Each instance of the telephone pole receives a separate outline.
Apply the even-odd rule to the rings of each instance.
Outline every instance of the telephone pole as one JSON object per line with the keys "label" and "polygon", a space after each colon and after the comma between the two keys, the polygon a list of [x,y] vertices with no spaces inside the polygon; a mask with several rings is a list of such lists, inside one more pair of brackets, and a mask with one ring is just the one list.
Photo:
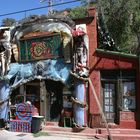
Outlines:
{"label": "telephone pole", "polygon": [[[41,4],[42,2],[46,2],[47,1],[48,5],[48,12],[49,14],[53,14],[54,10],[53,9],[53,5],[57,0],[40,0]],[[57,1],[63,2],[63,0],[59,0]]]}

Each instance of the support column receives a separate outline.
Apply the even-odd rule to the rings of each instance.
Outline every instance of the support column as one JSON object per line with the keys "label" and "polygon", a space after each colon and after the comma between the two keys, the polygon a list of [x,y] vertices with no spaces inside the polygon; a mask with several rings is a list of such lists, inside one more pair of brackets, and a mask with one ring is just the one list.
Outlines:
{"label": "support column", "polygon": [[46,98],[46,90],[45,81],[43,80],[44,81],[40,81],[40,115],[44,116],[45,120],[47,120],[47,111]]}
{"label": "support column", "polygon": [[[79,125],[80,126],[84,126],[85,122],[84,118],[86,118],[84,116],[85,114],[83,106],[82,108],[80,104],[74,104],[74,117],[75,123]],[[85,85],[83,81],[76,81],[75,86],[75,99],[84,104],[85,98]]]}

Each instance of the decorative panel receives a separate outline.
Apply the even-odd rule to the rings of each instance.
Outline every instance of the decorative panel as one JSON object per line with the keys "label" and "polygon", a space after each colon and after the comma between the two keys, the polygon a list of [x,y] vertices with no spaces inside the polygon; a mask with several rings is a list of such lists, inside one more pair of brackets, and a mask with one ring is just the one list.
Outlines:
{"label": "decorative panel", "polygon": [[62,57],[62,53],[61,38],[60,34],[50,34],[52,35],[43,36],[39,36],[25,39],[21,39],[20,41],[19,50],[19,61],[26,61],[39,60],[44,59],[55,58]]}

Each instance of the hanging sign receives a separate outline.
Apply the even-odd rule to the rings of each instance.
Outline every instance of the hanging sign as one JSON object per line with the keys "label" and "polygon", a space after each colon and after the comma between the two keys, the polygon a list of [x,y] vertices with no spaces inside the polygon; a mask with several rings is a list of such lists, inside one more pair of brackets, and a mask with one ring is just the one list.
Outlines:
{"label": "hanging sign", "polygon": [[20,40],[19,53],[19,61],[28,61],[37,60],[53,58],[57,58],[62,56],[62,54],[61,39],[60,34],[52,34],[54,35],[44,36],[40,36],[24,39]]}

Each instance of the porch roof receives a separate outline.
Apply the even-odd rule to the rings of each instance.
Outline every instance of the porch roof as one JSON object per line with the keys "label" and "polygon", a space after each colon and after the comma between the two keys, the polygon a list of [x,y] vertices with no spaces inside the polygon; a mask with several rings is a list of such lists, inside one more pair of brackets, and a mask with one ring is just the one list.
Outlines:
{"label": "porch roof", "polygon": [[63,59],[57,59],[51,60],[53,59],[47,59],[49,60],[44,60],[31,62],[25,63],[14,63],[10,64],[10,70],[7,75],[6,78],[9,80],[14,81],[11,83],[10,81],[11,87],[10,85],[11,89],[14,88],[15,88],[20,85],[24,84],[35,79],[50,79],[56,81],[60,81],[65,84],[67,84],[69,81],[70,71],[73,65],[65,63]]}
{"label": "porch roof", "polygon": [[102,49],[98,49],[97,47],[96,52],[96,53],[100,54],[104,54],[111,55],[120,56],[128,58],[137,58],[140,57],[134,54],[129,54],[121,52],[111,51]]}

